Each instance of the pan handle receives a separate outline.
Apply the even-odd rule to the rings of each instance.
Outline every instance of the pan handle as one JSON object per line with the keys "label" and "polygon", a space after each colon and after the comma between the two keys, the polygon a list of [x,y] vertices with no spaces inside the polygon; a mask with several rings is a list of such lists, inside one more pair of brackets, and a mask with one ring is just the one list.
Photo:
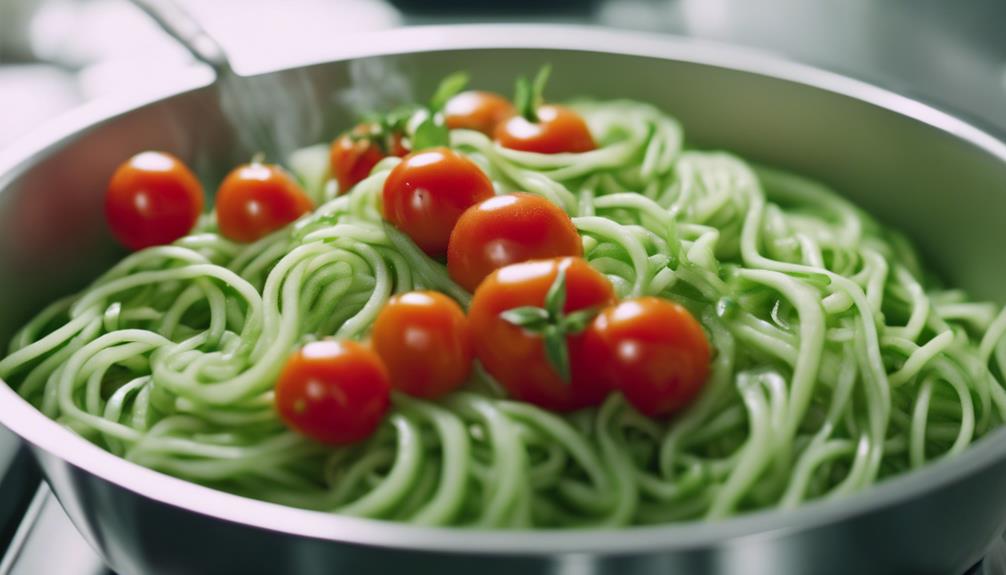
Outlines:
{"label": "pan handle", "polygon": [[233,74],[233,69],[222,47],[184,7],[174,0],[131,0],[132,3],[143,11],[167,33],[185,48],[198,60],[212,67],[219,78]]}

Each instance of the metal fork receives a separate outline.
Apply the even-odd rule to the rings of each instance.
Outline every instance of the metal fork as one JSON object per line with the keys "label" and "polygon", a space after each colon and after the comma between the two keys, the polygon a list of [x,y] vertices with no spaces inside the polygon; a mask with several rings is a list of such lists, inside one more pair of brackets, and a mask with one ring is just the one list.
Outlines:
{"label": "metal fork", "polygon": [[232,126],[240,144],[249,158],[254,154],[263,153],[270,161],[285,161],[294,150],[320,140],[322,123],[316,120],[322,106],[317,93],[307,75],[301,72],[255,76],[241,76],[235,72],[224,49],[187,10],[174,0],[131,0],[133,4],[150,16],[164,31],[190,52],[195,59],[211,67],[216,74],[221,109]]}

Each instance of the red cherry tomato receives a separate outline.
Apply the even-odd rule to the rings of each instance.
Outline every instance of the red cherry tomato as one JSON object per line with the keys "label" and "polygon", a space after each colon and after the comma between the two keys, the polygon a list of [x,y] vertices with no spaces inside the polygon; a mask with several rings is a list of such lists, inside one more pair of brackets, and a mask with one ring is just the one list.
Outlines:
{"label": "red cherry tomato", "polygon": [[507,265],[529,260],[565,256],[582,256],[583,251],[581,239],[569,216],[560,208],[541,197],[524,193],[516,193],[488,198],[464,212],[452,232],[448,247],[448,269],[451,277],[464,288],[472,292],[483,279],[493,271]]}
{"label": "red cherry tomato", "polygon": [[515,109],[509,100],[495,93],[482,91],[466,91],[456,95],[448,101],[444,109],[446,125],[450,129],[466,129],[479,131],[491,137],[497,125],[514,115]]}
{"label": "red cherry tomato", "polygon": [[575,112],[565,107],[554,105],[544,105],[537,108],[537,122],[533,122],[522,116],[517,115],[498,125],[495,131],[495,139],[504,147],[517,150],[547,154],[571,152],[575,153],[589,151],[596,148],[596,144],[583,118]]}
{"label": "red cherry tomato", "polygon": [[668,415],[680,409],[695,397],[709,376],[711,349],[701,325],[685,308],[668,300],[652,297],[641,297],[622,301],[617,305],[604,309],[594,320],[584,335],[586,352],[599,359],[607,377],[639,411],[650,416]]}
{"label": "red cherry tomato", "polygon": [[388,368],[393,387],[416,397],[436,398],[444,395],[463,385],[472,367],[473,354],[466,316],[458,304],[443,294],[431,291],[415,291],[392,297],[376,318],[371,335],[373,347]]}
{"label": "red cherry tomato", "polygon": [[137,154],[118,167],[110,180],[105,199],[105,214],[110,229],[119,241],[132,250],[138,250],[152,246],[168,244],[188,234],[195,225],[204,206],[203,188],[192,172],[176,157],[163,152],[150,151]]}
{"label": "red cherry tomato", "polygon": [[[380,141],[380,136],[373,133],[373,127],[368,124],[361,124],[334,140],[330,148],[330,172],[339,184],[339,194],[345,193],[369,175],[376,164],[388,155]],[[402,142],[402,135],[396,132],[391,138],[391,154],[400,157],[408,153]]]}
{"label": "red cherry tomato", "polygon": [[494,192],[491,181],[473,161],[464,156],[445,147],[437,147],[410,154],[390,172],[383,188],[383,208],[384,218],[409,236],[423,251],[432,256],[440,256],[446,251],[450,235],[458,219],[465,210],[476,203],[492,196]]}
{"label": "red cherry tomato", "polygon": [[608,279],[581,258],[558,258],[519,263],[504,267],[492,273],[479,285],[470,304],[468,316],[477,357],[485,368],[514,398],[556,411],[570,411],[600,403],[611,389],[583,348],[583,333],[565,336],[570,372],[569,382],[564,381],[548,358],[543,336],[513,324],[501,315],[509,310],[527,306],[543,307],[548,292],[561,269],[565,271],[566,297],[563,309],[565,314],[590,308],[600,308],[614,302],[614,291]]}
{"label": "red cherry tomato", "polygon": [[341,444],[357,442],[370,436],[379,425],[390,404],[390,386],[388,373],[378,355],[368,347],[352,341],[326,341],[308,343],[288,359],[279,377],[275,391],[275,402],[280,415],[286,424],[303,435],[324,443]]}
{"label": "red cherry tomato", "polygon": [[216,197],[216,207],[218,227],[222,235],[238,242],[252,242],[282,228],[313,209],[313,204],[291,175],[278,166],[253,162],[234,169],[221,184]]}

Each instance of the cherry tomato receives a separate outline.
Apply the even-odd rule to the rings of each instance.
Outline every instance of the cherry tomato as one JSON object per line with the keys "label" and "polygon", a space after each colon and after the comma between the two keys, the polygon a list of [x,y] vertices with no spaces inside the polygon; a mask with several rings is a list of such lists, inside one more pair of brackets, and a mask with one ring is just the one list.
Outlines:
{"label": "cherry tomato", "polygon": [[686,309],[669,300],[652,297],[641,297],[622,301],[616,305],[605,309],[596,317],[584,335],[585,347],[592,356],[598,358],[607,377],[639,411],[650,416],[668,415],[680,409],[695,397],[709,376],[710,360],[710,347],[701,325]]}
{"label": "cherry tomato", "polygon": [[537,108],[537,122],[533,122],[522,116],[517,115],[498,125],[495,131],[495,139],[504,147],[517,150],[547,154],[571,152],[585,152],[595,149],[596,145],[586,123],[580,115],[565,107],[554,105],[544,105]]}
{"label": "cherry tomato", "polygon": [[282,228],[313,209],[313,203],[293,178],[279,166],[253,162],[234,169],[221,184],[216,197],[216,207],[218,227],[222,235],[239,242],[252,242]]}
{"label": "cherry tomato", "polygon": [[[330,169],[332,176],[338,181],[340,194],[346,193],[354,186],[367,177],[378,162],[388,155],[381,143],[381,139],[370,124],[361,124],[334,140],[330,148]],[[391,154],[401,157],[408,153],[402,142],[402,134],[396,133],[391,136]]]}
{"label": "cherry tomato", "polygon": [[483,279],[493,271],[503,266],[528,260],[565,256],[582,256],[583,251],[581,239],[569,216],[560,208],[541,197],[524,193],[516,193],[489,198],[463,212],[452,233],[448,246],[448,269],[451,277],[464,288],[472,292]]}
{"label": "cherry tomato", "polygon": [[488,372],[516,399],[557,411],[570,411],[600,403],[611,389],[585,351],[582,333],[565,335],[569,364],[570,379],[566,382],[549,359],[543,335],[518,326],[503,317],[504,312],[528,306],[543,308],[546,296],[561,270],[565,273],[565,300],[562,310],[565,314],[609,305],[614,302],[614,291],[606,277],[580,258],[558,258],[519,263],[497,269],[479,285],[470,304],[468,318],[477,357]]}
{"label": "cherry tomato", "polygon": [[147,151],[134,156],[119,166],[110,180],[105,199],[105,214],[110,230],[122,244],[134,251],[153,246],[168,244],[188,234],[195,225],[204,206],[203,188],[192,172],[175,156],[163,152]]}
{"label": "cherry tomato", "polygon": [[515,109],[509,100],[495,93],[482,91],[466,91],[456,95],[448,101],[444,109],[446,123],[449,129],[466,129],[479,131],[491,137],[497,125],[514,115]]}
{"label": "cherry tomato", "polygon": [[376,353],[364,345],[351,341],[336,341],[326,340],[307,344],[288,359],[279,377],[275,390],[275,402],[280,415],[286,424],[303,435],[324,443],[341,444],[357,442],[370,436],[379,425],[390,404],[390,385],[387,370]]}
{"label": "cherry tomato", "polygon": [[494,192],[491,181],[473,161],[464,156],[445,147],[437,147],[410,154],[390,172],[383,188],[383,208],[384,218],[408,235],[423,251],[432,256],[440,256],[446,251],[451,232],[462,213],[472,205],[492,196]]}
{"label": "cherry tomato", "polygon": [[443,294],[431,291],[415,291],[392,297],[376,318],[371,335],[373,348],[383,360],[389,372],[393,387],[416,397],[436,398],[444,395],[463,385],[472,367],[473,354],[466,316],[458,304]]}

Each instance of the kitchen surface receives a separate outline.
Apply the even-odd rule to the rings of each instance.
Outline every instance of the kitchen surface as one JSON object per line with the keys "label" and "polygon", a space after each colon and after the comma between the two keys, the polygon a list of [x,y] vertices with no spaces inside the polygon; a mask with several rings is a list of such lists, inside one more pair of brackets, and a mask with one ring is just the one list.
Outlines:
{"label": "kitchen surface", "polygon": [[[532,22],[578,24],[694,37],[714,42],[736,44],[850,75],[914,96],[969,119],[999,135],[1006,134],[1006,2],[999,0],[940,1],[936,0],[582,0],[479,2],[456,0],[209,0],[181,2],[222,45],[241,74],[324,57],[331,43],[364,42],[366,32],[418,25],[484,22]],[[34,129],[80,106],[168,86],[207,71],[127,0],[0,0],[0,156]],[[76,532],[12,435],[0,428],[0,575],[57,574],[78,575],[106,573],[102,563]],[[1001,542],[969,574],[1006,574],[1006,542]]]}

